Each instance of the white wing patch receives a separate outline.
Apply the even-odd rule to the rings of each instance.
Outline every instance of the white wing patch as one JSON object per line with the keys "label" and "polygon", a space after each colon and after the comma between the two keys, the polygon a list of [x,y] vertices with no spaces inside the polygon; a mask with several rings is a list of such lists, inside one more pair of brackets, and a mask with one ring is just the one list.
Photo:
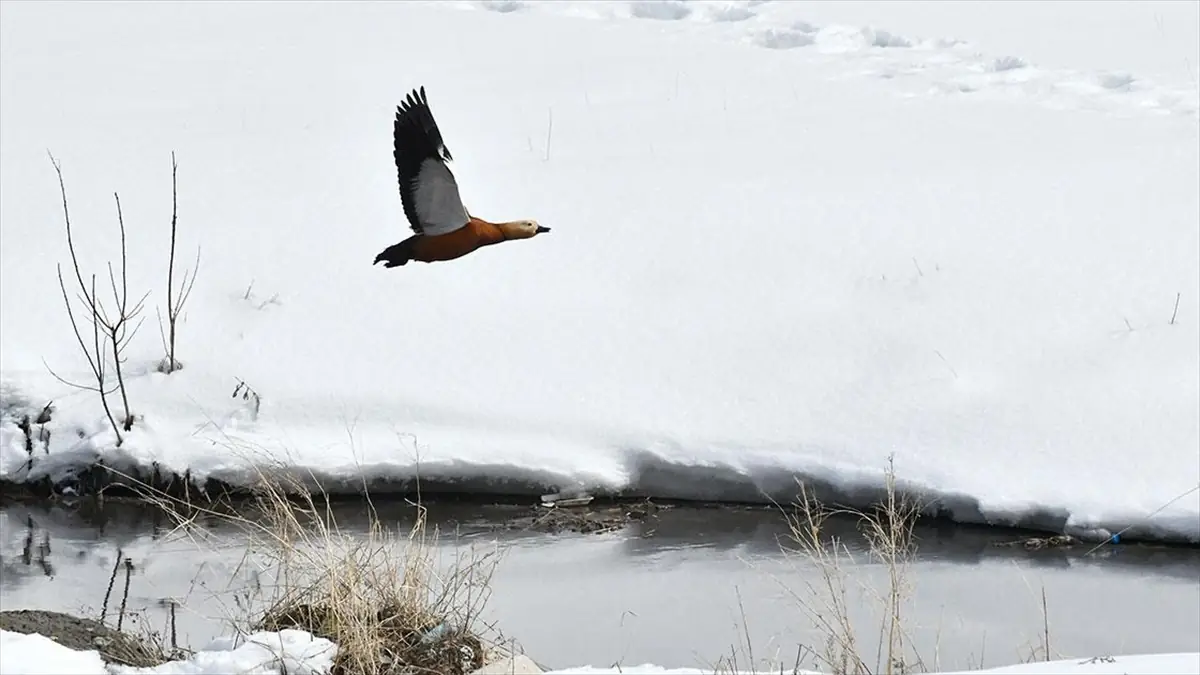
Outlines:
{"label": "white wing patch", "polygon": [[415,212],[425,235],[435,236],[449,233],[462,227],[470,220],[461,199],[456,181],[450,169],[439,160],[428,158],[423,161],[419,170],[413,195]]}

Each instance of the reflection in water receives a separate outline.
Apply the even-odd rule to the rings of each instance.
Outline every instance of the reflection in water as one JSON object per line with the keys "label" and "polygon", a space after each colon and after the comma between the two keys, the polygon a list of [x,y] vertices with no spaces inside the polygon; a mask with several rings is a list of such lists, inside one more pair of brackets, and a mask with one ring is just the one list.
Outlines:
{"label": "reflection in water", "polygon": [[[790,660],[798,644],[819,645],[821,637],[789,596],[820,574],[805,558],[783,554],[790,544],[785,519],[777,510],[757,508],[672,508],[617,533],[601,535],[548,535],[511,527],[526,507],[431,504],[427,527],[438,529],[450,557],[466,546],[498,546],[504,554],[493,578],[485,621],[494,622],[544,664],[554,666],[651,662],[679,666],[708,663],[750,638],[755,652]],[[1124,651],[1192,651],[1200,649],[1200,551],[1133,546],[1109,547],[1089,557],[1086,548],[1028,551],[1020,547],[996,547],[998,531],[923,523],[914,532],[919,548],[912,572],[918,588],[911,611],[915,641],[927,652],[939,652],[947,668],[973,664],[1000,665],[1020,659],[1019,647],[1035,639],[1042,621],[1038,585],[1045,586],[1056,631],[1056,645],[1068,656]],[[130,606],[161,630],[169,623],[168,608],[177,604],[180,641],[197,647],[229,629],[233,620],[246,616],[272,578],[247,555],[244,533],[222,520],[200,519],[210,537],[193,541],[161,510],[125,504],[9,508],[0,509],[0,603],[7,609],[34,607],[96,615],[113,569],[123,555],[133,563]],[[365,533],[369,522],[364,504],[336,504],[331,512],[344,534]],[[402,533],[411,527],[415,511],[408,504],[375,504],[380,523]],[[826,527],[856,554],[867,547],[853,519],[829,520]],[[867,563],[853,568],[854,581],[869,588],[886,582],[886,569]],[[879,625],[867,597],[852,610],[863,627]],[[570,613],[573,629],[544,618]]]}
{"label": "reflection in water", "polygon": [[[1163,546],[1105,546],[1090,555],[1091,545],[1035,550],[997,544],[1021,539],[1020,533],[979,526],[963,526],[940,520],[918,522],[913,532],[919,559],[944,561],[959,564],[977,564],[985,560],[1007,559],[1030,565],[1066,566],[1098,563],[1107,566],[1154,567],[1156,574],[1176,574],[1195,580],[1200,557],[1200,549]],[[660,510],[654,518],[631,521],[619,536],[628,556],[651,556],[677,548],[727,552],[737,549],[759,555],[771,555],[791,546],[785,515],[777,508],[685,506]],[[0,508],[8,532],[19,522],[25,535],[22,562],[46,559],[51,536],[80,543],[99,542],[117,546],[147,539],[154,541],[178,532],[176,519],[158,508],[122,502],[82,503],[75,507],[15,505]],[[437,528],[443,539],[463,541],[485,537],[520,546],[549,545],[566,535],[555,537],[513,525],[529,509],[523,506],[444,503],[428,505],[427,522],[430,529]],[[415,520],[415,509],[407,503],[383,502],[369,507],[360,502],[338,502],[329,511],[341,531],[352,535],[367,532],[372,511],[383,526],[398,531],[409,531]],[[854,518],[833,517],[823,527],[852,552],[864,552],[868,547]],[[237,538],[242,531],[222,519],[200,515],[195,521],[214,534]]]}
{"label": "reflection in water", "polygon": [[4,554],[0,551],[0,569],[5,577],[11,574],[27,574],[35,568],[47,577],[54,577],[54,567],[49,557],[51,553],[50,534],[48,530],[38,530],[32,515],[27,515],[25,526],[25,534],[20,559],[20,564],[15,564],[5,558]]}
{"label": "reflection in water", "polygon": [[35,527],[31,516],[27,521],[27,532],[22,553],[22,562],[28,567],[36,560],[36,564],[42,571],[45,576],[50,577],[54,576],[54,569],[48,558],[51,552],[49,531],[42,531],[36,550],[36,558],[34,552]]}

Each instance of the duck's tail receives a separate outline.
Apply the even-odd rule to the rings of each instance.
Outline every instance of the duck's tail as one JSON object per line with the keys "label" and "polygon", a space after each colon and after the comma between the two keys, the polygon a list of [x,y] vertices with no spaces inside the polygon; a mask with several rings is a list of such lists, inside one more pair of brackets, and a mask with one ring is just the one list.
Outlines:
{"label": "duck's tail", "polygon": [[377,264],[383,261],[385,269],[404,265],[412,259],[411,242],[407,240],[388,247],[378,254],[373,264]]}

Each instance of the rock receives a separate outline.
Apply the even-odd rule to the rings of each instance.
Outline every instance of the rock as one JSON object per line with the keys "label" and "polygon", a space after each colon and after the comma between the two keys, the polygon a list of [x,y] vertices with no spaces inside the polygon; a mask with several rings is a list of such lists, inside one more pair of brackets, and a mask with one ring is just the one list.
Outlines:
{"label": "rock", "polygon": [[536,675],[546,672],[530,658],[522,654],[515,654],[487,663],[481,668],[474,671],[471,675]]}
{"label": "rock", "polygon": [[158,665],[168,660],[160,649],[138,637],[118,631],[94,620],[81,618],[58,612],[37,610],[0,611],[0,629],[25,634],[40,634],[68,648],[79,651],[97,650],[104,662],[139,667],[149,667]]}
{"label": "rock", "polygon": [[474,671],[469,675],[538,675],[546,671],[534,661],[523,654],[516,653],[509,649],[495,644],[487,644],[487,651],[490,658],[482,667]]}

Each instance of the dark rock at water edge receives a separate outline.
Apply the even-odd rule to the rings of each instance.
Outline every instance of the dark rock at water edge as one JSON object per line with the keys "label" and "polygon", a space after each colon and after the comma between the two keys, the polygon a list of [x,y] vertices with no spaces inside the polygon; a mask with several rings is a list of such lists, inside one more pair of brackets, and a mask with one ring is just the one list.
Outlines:
{"label": "dark rock at water edge", "polygon": [[59,612],[26,609],[18,610],[0,611],[0,629],[25,634],[37,633],[52,639],[64,646],[77,651],[96,650],[105,662],[137,667],[151,667],[172,660],[162,649],[149,641],[105,625],[95,620],[82,618]]}

